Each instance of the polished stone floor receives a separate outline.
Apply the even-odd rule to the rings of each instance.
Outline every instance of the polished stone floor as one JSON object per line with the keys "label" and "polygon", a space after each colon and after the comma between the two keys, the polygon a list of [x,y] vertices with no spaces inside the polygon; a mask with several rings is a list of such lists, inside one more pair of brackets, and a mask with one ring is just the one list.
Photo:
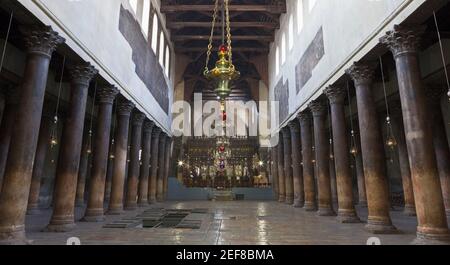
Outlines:
{"label": "polished stone floor", "polygon": [[[74,231],[67,233],[57,233],[41,232],[50,219],[51,210],[43,210],[41,214],[36,216],[27,216],[27,237],[32,240],[34,244],[66,244],[68,237],[78,237],[82,244],[154,244],[162,245],[179,244],[192,245],[203,244],[233,244],[251,245],[260,244],[301,244],[305,245],[342,244],[366,244],[367,239],[374,236],[364,230],[364,223],[356,224],[339,224],[334,217],[319,217],[313,212],[309,212],[283,204],[272,202],[233,201],[229,202],[190,201],[188,202],[171,202],[159,203],[151,206],[126,213],[120,216],[107,216],[107,220],[102,223],[95,223],[77,222],[77,227]],[[151,208],[182,209],[207,208],[208,212],[202,222],[200,229],[150,228],[137,227],[133,228],[102,228],[104,224],[124,218],[132,218]],[[382,244],[410,244],[415,237],[416,218],[403,215],[400,209],[391,212],[394,225],[400,230],[400,234],[390,235],[377,235]],[[367,219],[367,208],[357,208],[362,221]],[[82,217],[83,209],[77,208],[77,220]]]}

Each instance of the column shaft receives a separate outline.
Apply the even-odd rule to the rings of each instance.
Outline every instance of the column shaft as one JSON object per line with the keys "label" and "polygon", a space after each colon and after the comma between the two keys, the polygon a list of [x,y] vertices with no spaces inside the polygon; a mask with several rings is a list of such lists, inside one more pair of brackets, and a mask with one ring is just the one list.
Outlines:
{"label": "column shaft", "polygon": [[130,119],[131,113],[134,108],[134,104],[124,98],[121,95],[118,100],[117,109],[117,126],[115,134],[114,164],[111,188],[111,194],[107,214],[112,215],[117,215],[123,213],[123,204],[125,180],[127,161],[128,140]]}
{"label": "column shaft", "polygon": [[305,210],[310,211],[315,211],[317,206],[316,205],[315,184],[314,175],[314,171],[312,145],[311,117],[311,114],[308,112],[302,112],[298,118],[300,122],[301,132],[302,154],[303,175],[304,183],[305,202],[304,206]]}
{"label": "column shaft", "polygon": [[292,145],[291,150],[292,148],[292,164],[293,176],[294,198],[294,207],[304,207],[304,191],[303,174],[301,164],[301,159],[300,128],[299,121],[295,120],[289,124],[290,128],[291,141]]}
{"label": "column shaft", "polygon": [[137,207],[137,200],[138,186],[140,166],[140,159],[139,154],[141,149],[142,131],[143,124],[145,117],[145,115],[141,113],[135,113],[133,116],[131,138],[130,161],[128,170],[126,199],[125,206],[125,210],[135,210]]}
{"label": "column shaft", "polygon": [[346,91],[339,87],[330,86],[326,89],[325,93],[329,99],[331,106],[332,133],[333,137],[334,162],[338,197],[338,221],[345,223],[354,223],[361,222],[357,216],[353,203],[353,190],[352,177],[350,169],[350,162],[348,138],[348,134],[346,126],[346,121],[344,103],[346,95]]}
{"label": "column shaft", "polygon": [[390,47],[395,59],[399,86],[399,91],[402,108],[406,141],[410,164],[416,207],[416,211],[418,223],[417,232],[418,240],[448,240],[450,239],[440,183],[435,152],[433,146],[432,129],[429,125],[429,118],[426,106],[425,92],[422,85],[418,56],[420,40],[420,36],[425,29],[411,27],[395,26],[393,30],[387,33],[380,41]]}
{"label": "column shaft", "polygon": [[286,196],[285,176],[284,163],[284,145],[282,133],[281,132],[279,133],[280,137],[279,142],[277,148],[278,156],[278,166],[277,164],[278,170],[278,177],[279,197],[279,202],[285,202]]}
{"label": "column shaft", "polygon": [[6,241],[6,243],[22,243],[26,241],[25,232],[25,216],[27,207],[32,175],[33,165],[38,139],[38,133],[40,126],[42,110],[51,56],[57,45],[65,41],[55,32],[50,27],[34,28],[30,26],[25,31],[25,44],[28,49],[19,102],[17,108],[17,116],[14,122],[8,157],[8,161],[4,175],[2,191],[0,195],[0,241]]}
{"label": "column shaft", "polygon": [[386,170],[384,150],[384,143],[377,115],[375,102],[372,92],[372,86],[374,70],[374,66],[355,63],[347,72],[355,82],[359,122],[359,126],[361,134],[361,148],[364,171],[366,189],[367,193],[368,209],[369,214],[366,228],[373,233],[391,233],[397,231],[391,222],[389,210],[390,211],[388,182],[386,174]]}
{"label": "column shaft", "polygon": [[140,171],[138,201],[138,205],[143,207],[148,206],[148,193],[149,181],[150,163],[151,145],[152,131],[154,126],[153,122],[147,120],[144,124],[144,129],[142,155],[142,163]]}
{"label": "column shaft", "polygon": [[159,128],[154,128],[152,132],[152,137],[151,158],[151,170],[149,188],[149,194],[148,192],[149,200],[148,198],[149,203],[154,203],[156,202],[156,198],[158,173],[158,159],[159,153],[158,155],[159,147],[159,138],[161,133],[161,129]]}
{"label": "column shaft", "polygon": [[83,220],[89,222],[99,222],[104,221],[104,195],[107,166],[109,150],[110,136],[111,131],[112,109],[113,101],[119,92],[117,88],[112,86],[100,88],[98,92],[99,104],[98,110],[96,134],[95,134],[93,154],[92,166],[87,207]]}
{"label": "column shaft", "polygon": [[331,185],[329,167],[329,143],[325,126],[326,120],[327,109],[323,102],[319,101],[314,101],[308,105],[313,114],[314,126],[314,135],[315,147],[316,163],[318,187],[319,215],[322,216],[330,216],[335,215],[332,205],[331,189]]}
{"label": "column shaft", "polygon": [[91,152],[89,144],[89,136],[86,132],[84,138],[83,143],[83,147],[81,153],[79,169],[78,173],[77,186],[75,204],[78,207],[84,207],[85,203],[85,190],[89,164],[89,159]]}
{"label": "column shaft", "polygon": [[156,198],[158,202],[162,202],[163,201],[164,177],[165,169],[164,171],[165,165],[165,154],[166,136],[165,134],[161,134],[159,140],[159,148],[158,153],[159,159],[158,163],[157,186]]}

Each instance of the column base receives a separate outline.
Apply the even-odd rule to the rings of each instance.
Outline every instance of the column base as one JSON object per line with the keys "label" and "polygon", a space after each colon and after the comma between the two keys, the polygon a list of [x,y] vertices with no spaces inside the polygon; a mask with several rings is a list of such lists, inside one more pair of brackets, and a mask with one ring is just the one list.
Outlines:
{"label": "column base", "polygon": [[330,207],[319,207],[318,214],[317,212],[318,216],[336,216],[336,214],[332,208]]}
{"label": "column base", "polygon": [[403,214],[407,216],[416,216],[416,211],[415,206],[411,205],[405,205],[404,207]]}
{"label": "column base", "polygon": [[338,212],[337,221],[341,223],[361,223],[361,221],[359,217],[357,215],[355,210],[338,210]]}
{"label": "column base", "polygon": [[61,215],[63,216],[53,215],[49,223],[46,228],[43,229],[43,232],[68,232],[72,231],[75,227],[76,226],[75,224],[74,215]]}
{"label": "column base", "polygon": [[33,241],[26,238],[25,231],[25,227],[26,226],[23,225],[12,228],[10,227],[0,227],[0,245],[28,245],[32,244]]}
{"label": "column base", "polygon": [[305,211],[310,211],[310,212],[318,210],[317,209],[317,208],[314,202],[305,202],[304,207]]}
{"label": "column base", "polygon": [[365,227],[370,233],[377,234],[395,234],[399,233],[395,226],[393,226],[390,220],[380,221],[382,220],[373,220],[370,216],[366,226]]}
{"label": "column base", "polygon": [[279,195],[278,202],[282,203],[285,202],[285,198],[287,198],[283,195]]}
{"label": "column base", "polygon": [[156,202],[156,198],[151,198],[148,200],[148,204],[155,204]]}
{"label": "column base", "polygon": [[104,210],[103,208],[95,209],[91,209],[87,208],[86,211],[85,215],[81,220],[81,221],[88,222],[101,222],[105,221]]}
{"label": "column base", "polygon": [[446,210],[446,216],[449,217],[450,217],[450,209],[448,210]]}
{"label": "column base", "polygon": [[297,200],[294,200],[293,207],[298,208],[302,208],[304,205],[304,201],[299,199],[295,199]]}
{"label": "column base", "polygon": [[446,228],[440,228],[420,227],[421,226],[417,227],[417,237],[413,242],[413,244],[423,245],[424,244],[450,244],[450,234],[448,229]]}

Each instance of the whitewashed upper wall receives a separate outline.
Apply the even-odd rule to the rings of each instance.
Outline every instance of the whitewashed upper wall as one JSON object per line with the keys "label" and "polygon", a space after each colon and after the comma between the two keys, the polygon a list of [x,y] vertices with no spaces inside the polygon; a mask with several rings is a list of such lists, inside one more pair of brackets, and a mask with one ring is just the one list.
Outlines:
{"label": "whitewashed upper wall", "polygon": [[[281,19],[281,27],[276,34],[275,41],[271,46],[269,61],[270,97],[274,99],[274,88],[280,80],[289,85],[288,99],[289,103],[289,117],[292,119],[296,113],[304,109],[308,102],[318,97],[327,86],[333,84],[354,62],[359,60],[378,43],[379,38],[395,24],[399,24],[421,5],[426,1],[423,0],[316,0],[315,6],[310,10],[309,4],[310,0],[287,0],[288,11]],[[325,53],[312,72],[312,76],[297,95],[296,85],[296,67],[310,44],[321,27],[323,31],[323,40]],[[281,43],[283,31],[286,35],[287,58],[285,64],[281,65],[279,75],[275,75],[276,56],[276,47],[280,46],[280,58],[281,56]],[[299,31],[297,25],[297,1],[303,1],[303,28]],[[294,35],[289,36],[289,18],[292,13],[294,20]],[[289,37],[294,39],[294,48],[289,50]]]}
{"label": "whitewashed upper wall", "polygon": [[[171,104],[173,96],[173,84],[169,78],[165,77],[168,87],[169,107],[168,114],[163,110],[144,83],[135,72],[136,66],[132,59],[132,48],[119,29],[119,24],[121,5],[126,9],[131,10],[127,0],[18,0],[29,10],[46,25],[50,25],[61,35],[66,38],[67,45],[86,61],[91,63],[99,70],[99,74],[109,82],[118,87],[123,95],[133,101],[139,109],[166,131],[170,133],[171,114]],[[173,72],[175,60],[175,55],[171,46],[171,72],[168,76],[173,76]],[[159,10],[159,1],[152,0],[152,5]],[[161,24],[165,24],[164,17],[160,15],[162,19]]]}

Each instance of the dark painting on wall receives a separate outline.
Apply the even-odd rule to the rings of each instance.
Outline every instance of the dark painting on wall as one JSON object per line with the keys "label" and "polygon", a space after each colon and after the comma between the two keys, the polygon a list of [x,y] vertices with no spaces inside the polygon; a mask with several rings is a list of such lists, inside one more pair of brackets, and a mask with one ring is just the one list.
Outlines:
{"label": "dark painting on wall", "polygon": [[279,107],[279,120],[281,124],[288,116],[289,114],[289,82],[283,83],[283,78],[281,78],[277,84],[274,89],[274,93],[275,101],[278,101]]}
{"label": "dark painting on wall", "polygon": [[319,31],[316,35],[314,39],[308,47],[296,67],[296,87],[297,95],[304,86],[305,86],[312,76],[312,73],[314,69],[318,64],[325,54],[323,34],[323,30],[321,27]]}
{"label": "dark painting on wall", "polygon": [[147,40],[142,32],[140,25],[131,12],[122,7],[121,5],[119,25],[119,30],[132,48],[132,59],[136,66],[135,71],[138,76],[146,86],[164,111],[168,114],[169,108],[169,100],[168,95],[169,89],[164,75],[164,71],[157,59]]}

